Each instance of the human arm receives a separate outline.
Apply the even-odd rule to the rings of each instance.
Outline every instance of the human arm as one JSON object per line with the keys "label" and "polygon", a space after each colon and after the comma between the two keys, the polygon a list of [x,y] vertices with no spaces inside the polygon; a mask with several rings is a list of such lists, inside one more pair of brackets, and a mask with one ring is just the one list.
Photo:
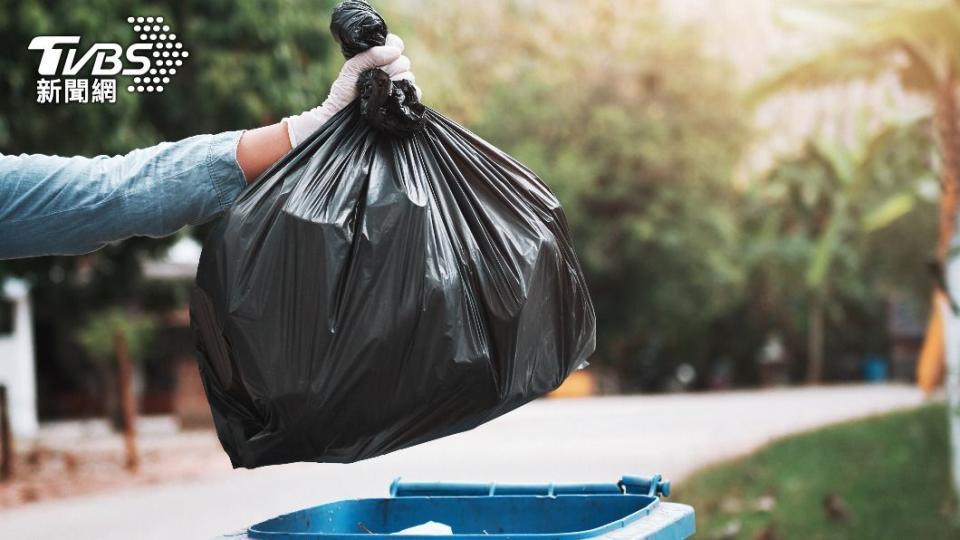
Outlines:
{"label": "human arm", "polygon": [[36,155],[0,156],[0,259],[53,255],[75,255],[95,251],[107,243],[135,236],[159,237],[171,234],[184,226],[205,222],[229,207],[244,187],[356,97],[356,77],[365,69],[380,67],[396,78],[412,79],[409,60],[402,56],[402,41],[393,36],[387,45],[371,49],[346,62],[326,101],[319,107],[275,124],[247,131],[205,135],[134,151],[122,156],[68,157]]}
{"label": "human arm", "polygon": [[0,156],[0,259],[53,255],[75,255],[95,251],[107,243],[133,236],[166,236],[185,226],[204,222],[226,209],[244,188],[245,180],[236,158],[241,132],[227,132],[214,135],[200,135],[172,143],[164,143],[118,156],[68,157],[37,155]]}

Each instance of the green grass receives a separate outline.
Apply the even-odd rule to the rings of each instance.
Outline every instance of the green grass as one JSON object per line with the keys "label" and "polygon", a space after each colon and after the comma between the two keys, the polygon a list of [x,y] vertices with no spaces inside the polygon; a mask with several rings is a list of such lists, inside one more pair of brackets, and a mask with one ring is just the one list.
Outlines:
{"label": "green grass", "polygon": [[[957,518],[957,505],[950,489],[946,411],[943,405],[930,405],[907,411],[847,423],[778,440],[754,454],[702,470],[678,486],[670,500],[694,505],[697,516],[698,538],[791,539],[960,539],[960,523]],[[832,495],[841,502],[829,506],[846,509],[846,519],[829,519],[824,498]]]}

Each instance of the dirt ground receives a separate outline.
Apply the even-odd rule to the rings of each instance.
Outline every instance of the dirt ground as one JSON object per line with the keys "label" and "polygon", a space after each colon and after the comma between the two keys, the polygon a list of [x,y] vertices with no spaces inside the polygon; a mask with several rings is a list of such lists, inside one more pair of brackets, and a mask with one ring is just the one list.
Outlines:
{"label": "dirt ground", "polygon": [[[0,482],[0,510],[34,502],[96,493],[121,488],[209,478],[229,473],[232,469],[213,431],[176,432],[163,427],[137,437],[140,462],[136,472],[125,469],[125,452],[122,438],[108,430],[105,422],[95,421],[69,425],[63,424],[44,430],[36,441],[21,442],[16,450],[13,479]],[[152,424],[168,424],[173,421],[165,419],[153,419]],[[146,419],[144,423],[148,426],[152,420]]]}

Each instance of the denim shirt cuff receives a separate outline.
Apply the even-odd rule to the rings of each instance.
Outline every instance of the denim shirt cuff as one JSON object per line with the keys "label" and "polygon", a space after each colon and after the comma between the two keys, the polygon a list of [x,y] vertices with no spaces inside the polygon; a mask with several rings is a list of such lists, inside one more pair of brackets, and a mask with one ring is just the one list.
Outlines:
{"label": "denim shirt cuff", "polygon": [[213,135],[208,147],[207,165],[210,178],[218,198],[218,212],[226,211],[246,186],[246,181],[237,159],[237,146],[244,131],[234,131]]}

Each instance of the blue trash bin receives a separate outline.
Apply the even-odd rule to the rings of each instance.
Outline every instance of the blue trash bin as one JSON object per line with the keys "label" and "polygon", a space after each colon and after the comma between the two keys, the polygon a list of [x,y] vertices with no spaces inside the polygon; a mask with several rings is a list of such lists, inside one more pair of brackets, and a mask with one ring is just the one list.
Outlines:
{"label": "blue trash bin", "polygon": [[873,383],[882,383],[887,381],[888,377],[888,363],[885,357],[875,355],[868,355],[862,363],[863,378],[867,381]]}
{"label": "blue trash bin", "polygon": [[241,533],[223,538],[276,540],[281,539],[353,540],[393,536],[407,540],[437,540],[437,535],[395,534],[430,521],[450,526],[453,534],[440,536],[461,540],[503,540],[516,538],[530,540],[628,539],[679,540],[687,538],[695,532],[694,510],[690,506],[660,501],[660,495],[669,495],[670,484],[656,474],[652,477],[624,476],[619,482],[608,484],[539,485],[428,483],[408,483],[397,480],[390,487],[390,497],[338,501],[276,517],[253,526]]}

